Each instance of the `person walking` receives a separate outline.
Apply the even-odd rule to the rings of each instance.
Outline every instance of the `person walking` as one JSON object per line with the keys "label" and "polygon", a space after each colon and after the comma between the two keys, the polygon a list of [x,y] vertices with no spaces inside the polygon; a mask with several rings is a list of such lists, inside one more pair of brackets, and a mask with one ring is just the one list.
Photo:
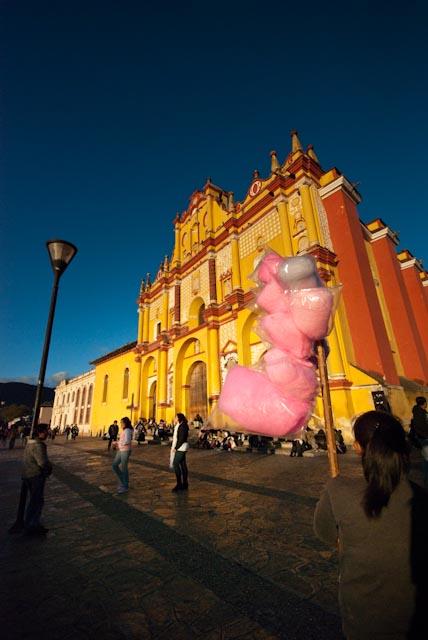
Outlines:
{"label": "person walking", "polygon": [[145,441],[146,433],[147,433],[144,422],[144,420],[141,416],[137,422],[134,427],[135,433],[135,437],[139,447],[143,441],[144,443]]}
{"label": "person walking", "polygon": [[119,430],[119,427],[116,419],[114,422],[110,425],[108,430],[109,440],[108,444],[107,449],[110,450],[112,445],[112,442],[116,442]]}
{"label": "person walking", "polygon": [[428,421],[427,402],[426,398],[422,396],[419,396],[415,398],[416,403],[412,409],[412,414],[411,429],[414,431],[421,450],[423,461],[423,478],[424,486],[428,489]]}
{"label": "person walking", "polygon": [[18,429],[17,425],[13,425],[10,430],[9,435],[9,448],[10,450],[14,448],[17,435],[18,431]]}
{"label": "person walking", "polygon": [[428,625],[425,612],[428,595],[427,581],[428,561],[428,494],[423,488],[408,482],[409,456],[406,434],[400,421],[389,413],[382,411],[369,411],[358,417],[354,424],[355,448],[362,460],[362,475],[358,478],[347,478],[339,475],[327,483],[316,506],[314,517],[314,530],[319,539],[329,545],[339,545],[339,598],[344,634],[348,640],[428,638]]}
{"label": "person walking", "polygon": [[170,458],[170,466],[175,472],[177,482],[175,487],[171,490],[175,492],[189,489],[188,488],[188,470],[186,462],[186,453],[189,447],[188,440],[189,427],[186,417],[181,413],[177,413],[175,423]]}
{"label": "person walking", "polygon": [[[15,533],[24,530],[25,534],[35,536],[47,534],[48,529],[41,525],[40,519],[44,503],[44,489],[46,478],[52,474],[52,465],[48,459],[45,441],[48,435],[49,424],[40,423],[33,428],[33,437],[27,441],[24,452],[22,471],[22,483],[17,517],[13,526],[9,529],[9,533]],[[26,501],[29,494],[29,501],[26,508]]]}
{"label": "person walking", "polygon": [[118,493],[119,495],[127,492],[129,487],[128,461],[131,454],[132,448],[133,428],[130,419],[127,417],[123,417],[120,422],[122,430],[119,440],[114,446],[118,449],[112,466],[121,483],[118,489]]}

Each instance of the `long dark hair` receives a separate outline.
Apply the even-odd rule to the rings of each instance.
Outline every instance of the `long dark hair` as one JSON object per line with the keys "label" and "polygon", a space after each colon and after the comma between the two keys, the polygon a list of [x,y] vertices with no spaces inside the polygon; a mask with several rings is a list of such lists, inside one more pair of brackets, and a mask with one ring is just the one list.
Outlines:
{"label": "long dark hair", "polygon": [[129,429],[133,430],[133,428],[130,419],[127,417],[123,417],[121,420],[122,423],[124,423],[124,429]]}
{"label": "long dark hair", "polygon": [[382,411],[370,411],[363,414],[356,419],[353,429],[355,438],[362,449],[362,464],[367,486],[361,503],[368,518],[378,518],[382,509],[388,505],[390,497],[400,481],[403,475],[407,474],[409,466],[409,452],[404,430],[400,420],[389,413]]}
{"label": "long dark hair", "polygon": [[178,418],[179,424],[184,424],[187,426],[188,426],[188,422],[187,419],[184,414],[181,413],[177,413],[176,416]]}

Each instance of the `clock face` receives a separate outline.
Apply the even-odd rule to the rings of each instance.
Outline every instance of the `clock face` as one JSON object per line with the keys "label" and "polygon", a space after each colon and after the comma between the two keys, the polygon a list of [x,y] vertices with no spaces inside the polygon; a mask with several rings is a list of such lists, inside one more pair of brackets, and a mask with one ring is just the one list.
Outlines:
{"label": "clock face", "polygon": [[250,190],[249,189],[249,194],[252,198],[253,197],[259,193],[261,189],[262,184],[260,180],[255,180],[252,184]]}

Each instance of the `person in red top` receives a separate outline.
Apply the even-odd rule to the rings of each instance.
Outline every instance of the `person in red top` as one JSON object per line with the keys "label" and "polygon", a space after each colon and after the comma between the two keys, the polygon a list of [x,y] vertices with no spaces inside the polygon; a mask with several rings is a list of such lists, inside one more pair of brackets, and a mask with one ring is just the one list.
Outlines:
{"label": "person in red top", "polygon": [[125,417],[120,420],[122,431],[118,442],[114,444],[118,450],[117,452],[112,466],[121,483],[118,489],[118,494],[122,494],[127,492],[129,487],[129,482],[128,463],[132,448],[133,428],[129,418]]}

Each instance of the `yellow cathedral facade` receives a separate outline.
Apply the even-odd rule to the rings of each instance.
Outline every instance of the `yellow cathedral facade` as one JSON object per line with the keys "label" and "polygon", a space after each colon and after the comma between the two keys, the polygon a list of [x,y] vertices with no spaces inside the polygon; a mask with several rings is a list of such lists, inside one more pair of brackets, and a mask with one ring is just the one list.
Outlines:
{"label": "yellow cathedral facade", "polygon": [[[236,363],[253,366],[268,348],[254,331],[258,315],[252,304],[255,284],[250,278],[262,253],[269,248],[286,257],[310,253],[315,257],[320,275],[327,286],[342,284],[342,293],[332,331],[328,338],[330,352],[327,363],[334,424],[349,434],[353,417],[360,412],[377,407],[390,409],[408,423],[415,395],[428,393],[428,275],[418,260],[407,250],[397,252],[398,236],[379,218],[365,225],[359,218],[357,208],[361,197],[353,184],[335,168],[324,171],[311,145],[304,150],[294,130],[291,134],[291,149],[283,163],[271,152],[271,171],[265,178],[255,171],[244,199],[236,203],[233,193],[216,186],[209,178],[203,188],[192,193],[188,209],[176,217],[173,253],[162,261],[156,276],[143,279],[138,299],[138,324],[136,340],[94,360],[95,378],[91,400],[90,430],[93,434],[106,430],[113,420],[128,415],[134,424],[140,416],[171,422],[177,412],[183,412],[191,420],[198,413],[206,420],[217,404],[227,372]],[[319,396],[310,424],[317,428],[323,426],[323,403]]]}

